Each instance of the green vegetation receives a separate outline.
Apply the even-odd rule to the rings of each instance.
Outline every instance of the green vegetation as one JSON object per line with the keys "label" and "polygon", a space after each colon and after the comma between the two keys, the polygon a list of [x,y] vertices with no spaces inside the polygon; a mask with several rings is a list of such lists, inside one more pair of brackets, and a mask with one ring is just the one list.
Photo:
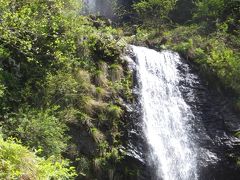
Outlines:
{"label": "green vegetation", "polygon": [[143,23],[147,23],[148,27],[149,25],[158,27],[158,26],[167,21],[168,21],[168,15],[171,10],[173,10],[174,7],[176,3],[176,0],[141,0],[141,1],[134,4],[133,5],[134,11],[135,9],[137,13],[143,21]]}
{"label": "green vegetation", "polygon": [[[121,120],[123,112],[119,98],[129,99],[130,94],[121,94],[120,90],[128,93],[131,88],[131,83],[125,84],[126,78],[122,75],[128,73],[126,68],[122,68],[124,62],[119,58],[126,43],[121,40],[122,30],[112,28],[106,20],[91,16],[81,16],[81,1],[71,0],[44,1],[38,0],[24,0],[20,1],[0,0],[0,122],[2,134],[0,152],[1,163],[0,174],[0,179],[70,179],[74,177],[93,179],[99,176],[103,178],[108,178],[108,168],[112,170],[121,159],[118,151],[121,144]],[[100,171],[95,171],[94,161],[101,159],[98,167]],[[17,138],[21,143],[14,143]]]}
{"label": "green vegetation", "polygon": [[73,167],[68,168],[70,167],[67,161],[50,157],[48,159],[37,157],[35,153],[30,151],[14,139],[9,139],[5,141],[0,136],[0,158],[1,162],[0,167],[0,179],[34,179],[38,180],[43,179],[73,179],[76,175]]}
{"label": "green vegetation", "polygon": [[[5,121],[3,128],[4,134],[10,137],[17,137],[21,139],[22,143],[32,148],[36,149],[41,150],[40,154],[48,157],[52,155],[58,155],[64,150],[66,146],[67,138],[64,133],[67,127],[64,123],[60,122],[57,118],[52,115],[55,112],[50,112],[50,108],[46,111],[38,110],[32,110],[28,108],[24,108],[26,109],[21,109],[14,115]],[[8,127],[4,126],[8,124]]]}
{"label": "green vegetation", "polygon": [[[225,89],[232,89],[235,93],[239,93],[240,83],[239,74],[240,64],[238,60],[240,56],[239,52],[238,52],[228,43],[232,43],[226,39],[230,36],[221,32],[216,32],[212,33],[208,36],[200,35],[199,31],[199,27],[195,26],[196,27],[179,27],[171,32],[166,33],[166,37],[170,40],[168,45],[172,46],[174,50],[176,50],[182,54],[185,57],[196,62],[199,66],[201,70],[210,75],[216,76],[215,79],[212,76],[212,82],[217,79],[219,79],[219,85],[223,85]],[[186,34],[188,34],[188,39],[184,39]],[[178,40],[175,39],[178,38]]]}
{"label": "green vegetation", "polygon": [[[0,139],[0,179],[70,179],[76,177],[82,179],[95,179],[99,177],[110,180],[113,176],[122,177],[116,170],[124,158],[124,151],[121,147],[125,121],[123,104],[133,100],[132,89],[132,74],[127,70],[126,63],[120,58],[127,41],[131,41],[137,44],[144,44],[158,49],[169,48],[179,52],[184,57],[194,62],[199,68],[216,86],[231,90],[236,96],[236,109],[240,110],[240,55],[239,51],[240,45],[240,1],[228,0],[199,0],[195,1],[181,0],[166,0],[110,1],[114,7],[117,24],[122,26],[113,28],[108,21],[93,15],[87,16],[81,15],[82,4],[77,0],[58,0],[54,1],[30,0],[13,1],[9,0],[0,0],[0,123],[2,135]],[[138,171],[125,167],[124,173]],[[182,10],[184,6],[184,14]]]}

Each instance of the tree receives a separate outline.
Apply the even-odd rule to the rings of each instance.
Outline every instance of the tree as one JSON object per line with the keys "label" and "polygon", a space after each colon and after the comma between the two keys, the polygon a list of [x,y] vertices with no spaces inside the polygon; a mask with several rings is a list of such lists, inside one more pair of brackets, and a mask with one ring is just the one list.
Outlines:
{"label": "tree", "polygon": [[187,22],[192,21],[193,13],[196,7],[195,6],[194,0],[178,0],[174,9],[170,13],[170,17],[172,21],[181,24],[183,24]]}
{"label": "tree", "polygon": [[152,25],[156,25],[158,26],[168,19],[168,15],[170,11],[174,8],[177,1],[178,0],[141,0],[141,1],[134,4],[133,7],[142,20]]}
{"label": "tree", "polygon": [[202,21],[215,21],[222,16],[222,15],[224,8],[224,0],[200,0],[196,1],[196,6],[195,19]]}
{"label": "tree", "polygon": [[224,23],[227,25],[228,32],[232,32],[239,29],[240,15],[240,1],[230,0],[199,0],[195,2],[196,6],[196,10],[194,14],[194,17],[195,21],[204,23],[208,27],[206,28],[211,28],[214,30],[220,25]]}

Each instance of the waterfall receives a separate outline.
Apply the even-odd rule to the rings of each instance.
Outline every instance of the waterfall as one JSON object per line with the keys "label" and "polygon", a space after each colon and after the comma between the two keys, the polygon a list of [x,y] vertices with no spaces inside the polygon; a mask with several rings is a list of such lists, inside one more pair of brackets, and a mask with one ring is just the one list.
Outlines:
{"label": "waterfall", "polygon": [[193,140],[191,131],[194,118],[191,108],[187,104],[182,97],[179,85],[181,78],[178,68],[182,65],[182,63],[178,54],[168,51],[158,52],[142,47],[131,46],[136,58],[136,64],[137,78],[139,86],[143,127],[144,134],[149,147],[149,153],[148,161],[151,167],[153,167],[155,175],[154,179],[173,180],[194,180],[198,179],[197,170],[197,160],[196,146]]}
{"label": "waterfall", "polygon": [[115,1],[105,0],[83,0],[84,6],[84,10],[86,14],[91,14],[104,16],[104,17],[112,19],[114,16],[113,8],[115,4]]}
{"label": "waterfall", "polygon": [[84,5],[85,9],[85,11],[88,11],[85,13],[95,13],[96,11],[96,0],[83,0]]}

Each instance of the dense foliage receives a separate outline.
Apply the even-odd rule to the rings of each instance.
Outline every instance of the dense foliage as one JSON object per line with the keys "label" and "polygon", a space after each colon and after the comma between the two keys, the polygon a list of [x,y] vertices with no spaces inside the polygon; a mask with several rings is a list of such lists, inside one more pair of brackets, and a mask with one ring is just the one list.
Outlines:
{"label": "dense foliage", "polygon": [[[13,179],[69,179],[74,176],[74,169],[70,166],[74,166],[78,178],[88,178],[92,179],[100,175],[104,178],[108,177],[109,172],[115,173],[116,164],[120,162],[124,154],[119,151],[122,143],[120,140],[122,136],[121,129],[121,119],[123,115],[122,104],[124,98],[127,102],[131,97],[131,89],[130,76],[120,57],[122,49],[125,45],[125,41],[121,39],[121,30],[113,29],[108,22],[93,16],[81,16],[81,1],[69,0],[58,0],[54,1],[30,0],[15,1],[9,0],[0,0],[0,122],[3,135],[1,142],[5,148],[0,147],[1,155],[1,162],[7,162],[0,169],[1,177]],[[21,146],[8,138],[15,138],[21,141]],[[68,163],[59,159],[70,159]],[[26,149],[37,151],[35,154]]]}
{"label": "dense foliage", "polygon": [[57,160],[53,157],[46,159],[37,157],[35,153],[31,152],[25,147],[20,144],[20,143],[13,139],[9,139],[5,141],[0,136],[0,158],[1,162],[0,167],[0,179],[34,179],[38,180],[43,179],[73,179],[76,175],[73,168],[68,169],[68,162],[62,159]]}
{"label": "dense foliage", "polygon": [[150,25],[155,25],[157,26],[162,23],[166,22],[167,19],[168,21],[168,15],[171,10],[173,10],[174,7],[176,3],[176,0],[143,0],[134,4],[133,3],[133,7],[139,15],[140,17],[145,23],[150,22]]}
{"label": "dense foliage", "polygon": [[[233,92],[236,98],[235,106],[236,110],[240,110],[240,56],[239,52],[240,44],[240,2],[233,0],[135,0],[97,1],[99,5],[107,4],[113,8],[108,12],[101,8],[103,14],[113,17],[124,27],[113,28],[108,20],[97,16],[81,16],[81,1],[73,0],[20,0],[0,0],[0,124],[1,128],[0,149],[0,179],[70,179],[76,177],[82,179],[93,179],[97,177],[104,179],[123,178],[126,173],[135,174],[125,167],[118,172],[117,167],[121,164],[125,156],[122,139],[125,125],[124,114],[124,103],[132,101],[131,76],[127,69],[126,64],[121,58],[122,51],[126,43],[124,39],[130,39],[137,44],[144,44],[156,48],[172,48],[188,59],[194,61],[203,72],[211,77],[213,82]],[[136,36],[124,37],[132,33]],[[238,136],[240,132],[235,132]]]}

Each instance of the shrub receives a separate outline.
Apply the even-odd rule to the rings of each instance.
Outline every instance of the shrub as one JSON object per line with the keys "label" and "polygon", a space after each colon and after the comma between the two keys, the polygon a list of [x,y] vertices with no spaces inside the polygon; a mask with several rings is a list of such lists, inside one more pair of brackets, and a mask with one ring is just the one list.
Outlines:
{"label": "shrub", "polygon": [[0,179],[27,179],[31,180],[54,179],[73,179],[76,174],[75,173],[73,168],[69,166],[67,161],[63,160],[58,160],[53,157],[46,159],[37,157],[35,153],[31,152],[25,147],[17,142],[13,139],[9,139],[5,141],[0,136]]}
{"label": "shrub", "polygon": [[109,117],[112,119],[119,119],[123,113],[123,111],[119,106],[113,105],[109,105],[107,110],[108,112]]}
{"label": "shrub", "polygon": [[240,64],[238,60],[240,56],[240,54],[237,52],[226,43],[227,39],[226,34],[226,27],[222,23],[223,27],[218,27],[220,28],[218,32],[212,34],[207,37],[205,35],[201,35],[200,29],[195,26],[186,27],[179,27],[166,34],[167,38],[171,41],[168,41],[173,48],[173,49],[177,51],[186,58],[191,57],[189,58],[199,64],[201,69],[205,71],[211,72],[211,74],[216,76],[220,80],[219,83],[225,86],[223,87],[233,89],[237,93],[239,93],[240,87],[240,80],[239,76],[240,68]]}
{"label": "shrub", "polygon": [[51,102],[51,104],[56,104],[61,106],[62,107],[70,107],[68,106],[76,107],[80,108],[82,106],[83,102],[83,96],[86,95],[93,93],[95,87],[91,84],[89,72],[79,69],[77,70],[76,70],[72,73],[61,71],[60,71],[56,74],[49,74],[47,78],[47,86],[46,90],[47,96],[46,102]]}
{"label": "shrub", "polygon": [[203,20],[215,20],[221,16],[224,9],[224,0],[198,0],[196,3],[197,9],[195,13],[194,17]]}
{"label": "shrub", "polygon": [[158,25],[164,22],[164,21],[167,17],[170,11],[175,7],[176,1],[177,0],[142,0],[138,2],[136,2],[133,6],[133,7],[140,17],[146,22],[150,22],[151,25]]}
{"label": "shrub", "polygon": [[73,103],[75,99],[79,96],[78,91],[78,86],[79,86],[77,82],[74,78],[70,73],[60,72],[57,73],[59,74],[53,75],[49,74],[47,78],[47,93],[48,97],[47,101],[52,101],[52,104],[58,104],[63,106],[67,106],[69,104]]}
{"label": "shrub", "polygon": [[0,98],[3,97],[4,93],[5,87],[2,81],[2,76],[1,72],[2,74],[2,69],[0,69]]}
{"label": "shrub", "polygon": [[109,92],[105,89],[100,87],[96,87],[96,90],[95,95],[98,101],[100,101],[109,95]]}
{"label": "shrub", "polygon": [[108,80],[105,73],[99,70],[97,72],[96,70],[95,80],[95,84],[98,86],[103,87],[107,87],[108,85]]}
{"label": "shrub", "polygon": [[26,108],[24,109],[20,109],[18,113],[13,115],[8,119],[6,123],[3,127],[3,131],[6,135],[16,137],[20,139],[24,144],[32,148],[37,149],[41,149],[40,155],[46,155],[44,156],[58,155],[65,149],[66,145],[67,137],[64,133],[67,129],[66,125],[54,116],[52,110],[39,110]]}
{"label": "shrub", "polygon": [[91,133],[93,138],[96,143],[100,143],[105,140],[105,137],[103,133],[98,129],[94,127],[90,129]]}
{"label": "shrub", "polygon": [[116,81],[120,81],[123,76],[123,69],[121,65],[116,64],[112,64],[110,68],[111,70],[110,77],[111,75],[111,79],[114,83]]}
{"label": "shrub", "polygon": [[207,63],[210,67],[224,83],[227,87],[231,87],[233,89],[237,92],[239,92],[240,88],[240,77],[239,79],[240,73],[240,64],[238,60],[239,58],[239,54],[235,53],[234,52],[234,51],[224,45],[221,41],[214,40],[210,43],[212,44],[212,48],[209,55],[207,59]]}
{"label": "shrub", "polygon": [[84,157],[77,158],[77,160],[76,160],[78,164],[78,165],[77,167],[79,172],[80,172],[79,174],[84,177],[87,177],[85,176],[89,175],[90,171],[91,163],[89,159],[83,156]]}

